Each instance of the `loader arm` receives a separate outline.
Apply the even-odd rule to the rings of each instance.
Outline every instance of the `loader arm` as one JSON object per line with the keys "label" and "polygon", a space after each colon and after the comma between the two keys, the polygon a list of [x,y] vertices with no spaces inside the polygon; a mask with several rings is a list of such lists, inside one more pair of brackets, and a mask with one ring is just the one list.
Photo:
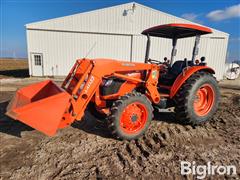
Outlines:
{"label": "loader arm", "polygon": [[[124,85],[119,93],[115,94],[113,100],[118,98],[118,97],[130,92],[136,87],[140,85],[146,89],[146,94],[152,102],[158,102],[160,98],[157,88],[159,66],[151,64],[136,63],[132,63],[121,61],[102,59],[96,59],[92,60],[88,59],[77,60],[70,72],[62,84],[61,88],[59,87],[50,80],[45,81],[27,86],[18,90],[8,107],[7,115],[24,123],[50,136],[54,135],[58,128],[63,128],[71,124],[76,120],[81,120],[88,104],[92,100],[101,106],[101,108],[106,108],[106,102],[110,99],[103,99],[99,93],[100,86],[102,82],[103,78],[116,77],[125,81]],[[133,77],[128,74],[133,72],[145,74],[142,76],[137,76]]]}
{"label": "loader arm", "polygon": [[[66,126],[70,124],[75,120],[81,120],[84,114],[86,107],[95,94],[95,101],[101,104],[105,105],[105,102],[100,99],[99,94],[99,87],[102,82],[103,77],[114,76],[125,80],[134,83],[144,83],[148,91],[147,95],[153,102],[157,102],[160,100],[160,96],[157,90],[158,70],[159,67],[156,65],[137,63],[131,63],[122,61],[118,61],[105,59],[96,59],[92,60],[86,59],[79,59],[76,63],[64,82],[63,82],[62,86],[71,96],[70,102],[72,107],[71,111],[66,113],[64,118],[59,126],[61,128]],[[144,79],[131,77],[123,73],[130,72],[134,72],[136,71],[149,71],[148,76]],[[129,89],[126,89],[126,92],[123,91],[119,96],[128,93]]]}

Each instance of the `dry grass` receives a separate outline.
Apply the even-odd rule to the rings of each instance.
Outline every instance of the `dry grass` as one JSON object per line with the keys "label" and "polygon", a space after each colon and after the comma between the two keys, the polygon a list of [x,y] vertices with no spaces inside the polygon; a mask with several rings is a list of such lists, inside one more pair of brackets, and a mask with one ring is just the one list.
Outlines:
{"label": "dry grass", "polygon": [[0,58],[0,80],[1,78],[16,77],[27,77],[28,75],[28,63],[27,59],[12,59]]}
{"label": "dry grass", "polygon": [[27,59],[0,59],[0,71],[12,70],[21,69],[28,69],[28,63]]}

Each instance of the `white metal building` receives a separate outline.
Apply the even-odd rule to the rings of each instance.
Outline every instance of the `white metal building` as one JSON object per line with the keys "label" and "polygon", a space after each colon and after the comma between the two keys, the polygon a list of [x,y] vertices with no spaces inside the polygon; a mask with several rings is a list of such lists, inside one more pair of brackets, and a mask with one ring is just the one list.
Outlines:
{"label": "white metal building", "polygon": [[[146,42],[147,38],[140,33],[145,29],[156,25],[172,23],[194,23],[189,21],[145,6],[137,3],[132,2],[125,4],[97,10],[72,15],[33,23],[26,24],[27,34],[28,53],[30,76],[61,76],[66,75],[74,63],[76,59],[85,57],[92,58],[109,58],[137,62],[144,62]],[[208,65],[216,70],[216,76],[218,80],[223,78],[228,40],[229,34],[213,29],[213,34],[201,36],[199,56],[205,56]],[[150,58],[161,60],[165,57],[170,58],[171,50],[171,40],[160,38],[152,38],[150,54]],[[175,59],[178,60],[186,58],[191,59],[193,45],[195,38],[179,39],[177,46],[178,51]]]}

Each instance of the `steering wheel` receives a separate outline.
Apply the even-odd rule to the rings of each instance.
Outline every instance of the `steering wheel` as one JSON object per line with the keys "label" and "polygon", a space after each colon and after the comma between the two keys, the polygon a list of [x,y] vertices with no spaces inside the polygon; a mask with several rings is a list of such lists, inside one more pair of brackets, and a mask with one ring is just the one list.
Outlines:
{"label": "steering wheel", "polygon": [[158,64],[163,64],[163,63],[157,60],[152,59],[148,59],[148,62],[152,63],[150,64],[155,64],[160,65]]}

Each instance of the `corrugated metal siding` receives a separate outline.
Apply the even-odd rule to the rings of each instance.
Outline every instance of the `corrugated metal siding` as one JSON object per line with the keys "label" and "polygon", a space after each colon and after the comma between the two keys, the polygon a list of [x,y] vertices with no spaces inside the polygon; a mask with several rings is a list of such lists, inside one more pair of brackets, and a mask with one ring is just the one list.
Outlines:
{"label": "corrugated metal siding", "polygon": [[[132,3],[128,3],[121,5],[102,9],[60,18],[29,24],[27,26],[27,33],[28,49],[29,57],[31,52],[43,53],[44,69],[44,75],[66,75],[69,70],[76,59],[86,56],[87,52],[93,47],[93,49],[88,57],[91,58],[109,58],[130,60],[131,54],[131,36],[132,38],[132,61],[144,62],[146,43],[146,37],[139,34],[144,30],[149,27],[161,24],[172,23],[192,23],[192,22],[170,15],[136,3],[136,8],[134,13],[130,10],[126,16],[123,15],[124,10],[128,10],[132,7]],[[217,30],[213,30],[213,34],[202,36],[200,46],[199,56],[205,56],[209,65],[217,71],[216,77],[221,80],[223,76],[228,39],[228,34]],[[150,58],[163,60],[165,56],[170,58],[171,50],[171,41],[166,39],[158,38],[152,38],[152,44],[150,54]],[[178,41],[178,51],[176,60],[187,58],[191,59],[194,37]],[[34,75],[34,69],[30,68],[30,72]]]}
{"label": "corrugated metal siding", "polygon": [[228,38],[224,39],[215,39],[209,38],[209,40],[206,46],[207,46],[207,56],[209,60],[210,61],[207,61],[209,66],[216,70],[216,76],[218,80],[219,80],[223,79],[225,68],[226,53],[228,41]]}
{"label": "corrugated metal siding", "polygon": [[[77,33],[58,32],[50,31],[38,31],[28,30],[28,52],[30,58],[30,53],[43,53],[44,75],[49,76],[56,75],[54,76],[62,75],[66,75],[69,71],[76,59],[83,58],[88,54],[87,58],[113,58],[126,60],[130,60],[130,53],[131,37],[129,36],[95,34]],[[34,68],[32,74],[30,74],[34,76]]]}
{"label": "corrugated metal siding", "polygon": [[[209,66],[216,70],[216,74],[215,75],[218,80],[222,80],[224,72],[224,67],[226,55],[227,44],[228,40],[227,38],[223,39],[216,39],[202,36],[200,41],[199,52],[196,58],[200,59],[202,56],[206,56],[206,61]],[[167,39],[159,38],[151,38],[150,58],[163,61],[164,57],[170,58],[172,45],[171,40]],[[184,39],[179,39],[177,43],[177,55],[174,60],[182,60],[186,58],[191,61],[192,56],[192,52],[195,38],[188,38]],[[133,36],[133,62],[144,62],[146,46],[146,36]]]}
{"label": "corrugated metal siding", "polygon": [[[94,34],[80,33],[56,32],[52,31],[43,31],[27,30],[29,59],[31,61],[30,53],[43,53],[44,69],[44,76],[61,75],[66,75],[76,59],[84,57],[88,54],[88,58],[110,58],[130,61],[131,40],[131,36],[119,35]],[[207,37],[202,37],[201,39],[198,58],[205,56],[209,66],[216,70],[216,76],[219,80],[223,78],[225,59],[228,39],[215,39]],[[171,50],[171,40],[167,39],[151,37],[151,41],[150,58],[159,60],[163,60],[164,56],[170,58]],[[133,36],[132,55],[132,62],[144,62],[146,46],[146,37],[141,35],[139,36]],[[192,50],[194,43],[194,38],[178,39],[177,50],[177,55],[174,60],[182,60],[186,58],[190,60],[192,55]],[[34,77],[34,71],[30,65],[30,72]]]}

